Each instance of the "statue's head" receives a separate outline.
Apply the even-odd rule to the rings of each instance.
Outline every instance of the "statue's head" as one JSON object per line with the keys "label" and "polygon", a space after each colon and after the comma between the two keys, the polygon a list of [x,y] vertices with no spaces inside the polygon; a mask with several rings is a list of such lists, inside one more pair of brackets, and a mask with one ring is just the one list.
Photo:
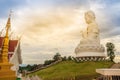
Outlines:
{"label": "statue's head", "polygon": [[87,24],[88,22],[88,24],[94,21],[95,19],[95,15],[93,11],[89,11],[85,12],[85,18]]}

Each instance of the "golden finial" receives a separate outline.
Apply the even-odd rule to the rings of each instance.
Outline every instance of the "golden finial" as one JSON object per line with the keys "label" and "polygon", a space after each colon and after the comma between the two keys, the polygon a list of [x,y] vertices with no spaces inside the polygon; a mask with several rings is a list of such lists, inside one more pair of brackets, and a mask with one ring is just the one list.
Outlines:
{"label": "golden finial", "polygon": [[6,26],[6,36],[8,36],[8,33],[11,26],[11,15],[12,11],[11,9],[9,15],[8,20]]}

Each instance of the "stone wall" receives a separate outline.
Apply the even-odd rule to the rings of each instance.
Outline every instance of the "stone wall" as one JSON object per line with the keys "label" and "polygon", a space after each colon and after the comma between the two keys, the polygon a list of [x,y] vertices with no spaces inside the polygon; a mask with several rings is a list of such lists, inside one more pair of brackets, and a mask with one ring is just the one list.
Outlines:
{"label": "stone wall", "polygon": [[63,60],[60,60],[56,61],[48,65],[44,66],[41,67],[37,69],[32,71],[29,71],[25,74],[30,74],[36,72],[40,70],[45,69],[58,63],[62,61]]}

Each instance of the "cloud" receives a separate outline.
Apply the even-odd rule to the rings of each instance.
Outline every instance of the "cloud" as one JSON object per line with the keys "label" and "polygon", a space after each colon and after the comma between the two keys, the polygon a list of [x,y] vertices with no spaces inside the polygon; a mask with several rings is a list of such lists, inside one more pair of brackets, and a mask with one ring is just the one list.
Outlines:
{"label": "cloud", "polygon": [[[17,32],[20,32],[24,30],[25,31],[25,35],[28,35],[25,37],[33,38],[31,37],[36,38],[40,35],[42,39],[43,37],[43,40],[45,36],[47,38],[55,36],[57,37],[57,35],[60,36],[65,34],[63,33],[74,35],[76,34],[72,34],[77,30],[77,32],[79,32],[81,31],[77,29],[80,28],[79,29],[83,27],[84,23],[84,21],[82,17],[83,17],[82,13],[80,13],[77,11],[73,9],[69,10],[70,9],[66,9],[50,10],[51,11],[50,13],[48,9],[48,11],[38,12],[37,8],[36,10],[33,11],[35,12],[30,14],[24,15],[24,19],[23,17],[22,19],[17,17],[18,20],[21,20],[19,21],[16,20],[14,27],[15,26],[17,28]],[[26,11],[23,13],[28,13],[31,11]],[[16,25],[19,24],[21,25]],[[75,31],[71,31],[74,30],[75,30]],[[35,36],[30,36],[33,35]],[[21,14],[20,16],[22,16]],[[54,11],[56,12],[53,12]],[[27,22],[24,22],[25,21]]]}
{"label": "cloud", "polygon": [[[29,63],[32,61],[33,64],[34,60],[32,59],[38,59],[38,62],[37,63],[43,62],[43,60],[48,59],[50,58],[46,57],[44,58],[46,59],[41,58],[39,62],[39,58],[37,56],[37,55],[42,56],[47,56],[52,57],[56,52],[60,52],[62,56],[68,55],[72,55],[74,52],[73,45],[75,47],[73,42],[76,38],[79,40],[78,36],[80,36],[80,31],[82,28],[84,24],[83,16],[80,12],[73,9],[55,9],[55,13],[54,10],[51,9],[49,13],[49,10],[46,10],[42,12],[38,12],[37,8],[35,11],[34,9],[34,13],[30,13],[29,15],[24,15],[19,12],[18,11],[18,15],[24,16],[24,18],[16,17],[21,21],[17,21],[16,19],[15,25],[12,26],[17,26],[16,31],[17,32],[24,32],[24,36],[22,38],[22,45],[24,63]],[[28,11],[26,9],[24,13],[28,13],[32,10]],[[71,53],[72,52],[68,49],[70,49],[73,50],[73,52]],[[37,57],[35,57],[31,55],[35,55]],[[33,53],[36,52],[36,55]],[[27,56],[28,57],[24,57],[25,56]],[[21,25],[16,25],[19,24]],[[68,45],[69,43],[69,47]],[[26,55],[30,55],[28,56]],[[82,20],[79,20],[80,19]],[[72,46],[72,49],[71,48]]]}
{"label": "cloud", "polygon": [[91,3],[91,8],[96,14],[97,21],[100,27],[102,38],[111,37],[112,36],[119,35],[120,34],[119,30],[120,22],[119,24],[120,16],[119,17],[120,9],[120,5],[119,7],[120,1],[114,0],[116,1],[102,0],[97,0],[95,1],[91,1],[90,5]]}
{"label": "cloud", "polygon": [[119,52],[120,50],[119,51],[120,43],[120,35],[115,35],[117,36],[114,36],[107,38],[102,39],[101,43],[105,45],[107,42],[112,42],[115,46],[116,52]]}
{"label": "cloud", "polygon": [[26,1],[27,0],[0,0],[0,9],[1,13],[0,17],[5,18],[7,14],[8,14],[11,9],[14,10],[19,9],[17,8],[22,7],[27,4]]}
{"label": "cloud", "polygon": [[[32,53],[33,55],[35,51],[37,56],[37,53],[42,53],[39,55],[44,56],[46,56],[44,60],[47,59],[50,59],[56,52],[60,52],[61,55],[66,56],[64,55],[68,56],[70,55],[74,56],[74,50],[78,43],[79,43],[81,36],[80,31],[86,28],[86,24],[84,20],[84,12],[89,9],[87,8],[82,9],[83,6],[75,7],[68,7],[73,3],[70,3],[70,5],[66,7],[58,7],[58,6],[54,8],[54,7],[49,8],[47,7],[41,10],[39,8],[35,8],[34,6],[34,10],[30,11],[32,10],[28,8],[24,10],[18,12],[20,16],[23,16],[22,20],[20,19],[22,21],[21,24],[16,26],[19,27],[23,26],[20,31],[24,30],[25,31],[24,34],[22,41],[23,45],[26,44],[30,44],[27,46],[22,50],[28,49],[27,51],[23,51],[27,53],[31,52],[31,56],[28,56],[28,59],[23,59],[26,60],[25,63],[30,62],[34,63],[35,61],[32,59],[38,59],[38,64],[39,62],[39,58],[36,56],[32,57]],[[114,13],[111,13],[111,14],[104,10],[105,8],[106,10],[106,4],[104,4],[100,2],[95,2],[97,3],[93,6],[90,7],[94,7],[96,8],[92,8],[96,15],[96,20],[99,25],[100,31],[101,29],[101,34],[102,38],[106,39],[105,41],[103,39],[103,45],[104,43],[112,39],[109,39],[109,37],[116,35],[120,34],[119,33],[118,28],[120,27],[115,26],[115,22],[112,23],[111,21],[114,17]],[[40,61],[41,61],[44,59],[42,57]],[[30,13],[25,15],[24,13]],[[115,28],[113,29],[111,31],[111,28]],[[104,5],[102,8],[101,5]],[[64,2],[62,5],[65,4]],[[91,4],[93,4],[92,1]],[[106,37],[107,37],[108,37],[107,40]],[[29,46],[31,46],[33,47],[29,47]],[[24,27],[25,25],[25,29]],[[37,41],[37,45],[36,43]],[[23,22],[24,21],[26,22]]]}
{"label": "cloud", "polygon": [[[114,39],[115,44],[119,43],[119,39],[118,37],[120,33],[119,29],[120,23],[119,24],[120,16],[119,17],[120,10],[119,1],[115,2],[116,1],[102,0],[53,0],[37,0],[35,1],[31,0],[19,1],[11,0],[11,1],[7,7],[4,7],[5,10],[2,14],[5,16],[3,13],[7,13],[5,11],[8,11],[9,7],[14,9],[14,14],[12,17],[12,28],[15,32],[17,34],[23,34],[21,42],[22,50],[22,55],[24,63],[40,63],[44,62],[44,60],[52,58],[52,56],[57,52],[61,52],[59,53],[63,56],[68,56],[70,55],[75,56],[74,51],[75,48],[80,41],[81,37],[81,30],[84,30],[87,26],[84,19],[84,12],[91,9],[95,12],[96,16],[96,20],[99,26],[101,33],[101,38],[102,44],[104,44],[108,41],[110,41]],[[2,18],[1,22],[2,22],[6,19]],[[4,5],[7,2],[3,1]],[[115,4],[111,5],[111,2]]]}

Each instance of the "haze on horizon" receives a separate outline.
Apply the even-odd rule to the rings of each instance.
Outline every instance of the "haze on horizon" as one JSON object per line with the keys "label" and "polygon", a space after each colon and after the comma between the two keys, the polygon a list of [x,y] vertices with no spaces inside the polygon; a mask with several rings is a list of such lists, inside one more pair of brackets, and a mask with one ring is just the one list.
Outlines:
{"label": "haze on horizon", "polygon": [[119,24],[120,18],[120,14],[119,16],[120,10],[120,1],[118,0],[18,0],[20,1],[12,0],[0,0],[0,9],[1,13],[0,18],[0,29],[1,29],[5,26],[7,19],[9,11],[11,8],[13,10],[12,21],[12,29],[14,32],[13,36],[15,36],[23,34],[21,42],[22,53],[23,63],[25,64],[29,64],[42,63],[47,59],[51,59],[56,52],[58,52],[63,56],[67,56],[72,55],[70,56],[75,56],[74,50],[81,38],[81,31],[86,28],[86,24],[84,18],[84,12],[91,10],[95,12],[96,16],[96,20],[99,26],[100,30],[101,43],[105,45],[106,42],[109,41],[114,43],[116,47],[117,51],[119,51],[120,43],[120,22]]}

